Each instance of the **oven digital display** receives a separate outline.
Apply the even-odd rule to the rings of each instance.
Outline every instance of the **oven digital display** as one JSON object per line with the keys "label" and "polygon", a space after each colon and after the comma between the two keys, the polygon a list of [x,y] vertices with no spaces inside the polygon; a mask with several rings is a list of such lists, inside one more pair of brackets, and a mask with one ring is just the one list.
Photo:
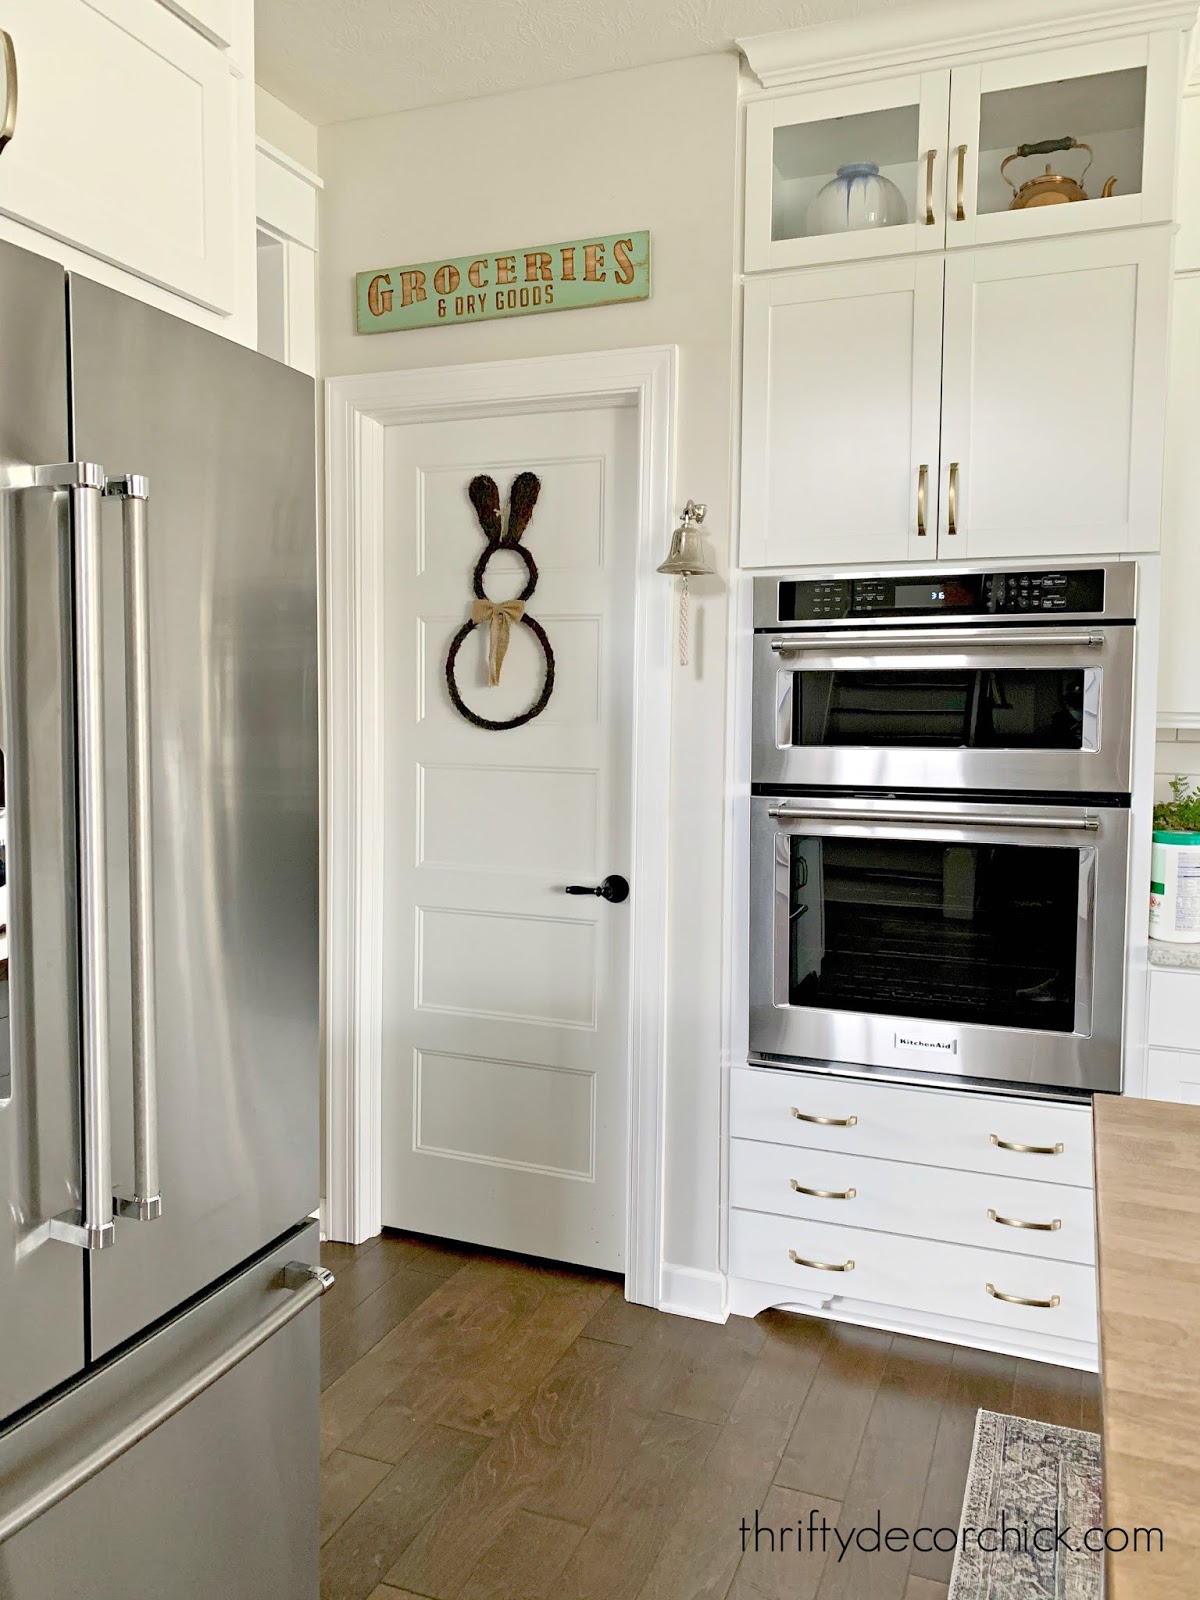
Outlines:
{"label": "oven digital display", "polygon": [[954,603],[945,585],[940,583],[936,584],[922,583],[917,584],[897,583],[894,594],[894,605],[896,609],[928,609],[945,606]]}

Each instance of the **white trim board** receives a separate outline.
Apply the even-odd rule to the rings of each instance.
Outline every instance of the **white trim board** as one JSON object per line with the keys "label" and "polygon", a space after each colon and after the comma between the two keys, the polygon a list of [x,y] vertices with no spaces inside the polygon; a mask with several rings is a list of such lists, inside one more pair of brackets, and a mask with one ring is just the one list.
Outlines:
{"label": "white trim board", "polygon": [[326,894],[326,1224],[330,1239],[359,1243],[381,1230],[382,959],[383,887],[375,867],[382,855],[383,791],[382,641],[383,439],[389,425],[624,402],[638,409],[638,546],[634,621],[633,878],[629,1047],[628,1189],[626,1241],[626,1297],[653,1306],[663,1302],[662,1209],[671,671],[671,586],[656,574],[671,524],[676,366],[674,347],[651,347],[333,378],[326,383],[327,523],[325,564],[327,749]]}

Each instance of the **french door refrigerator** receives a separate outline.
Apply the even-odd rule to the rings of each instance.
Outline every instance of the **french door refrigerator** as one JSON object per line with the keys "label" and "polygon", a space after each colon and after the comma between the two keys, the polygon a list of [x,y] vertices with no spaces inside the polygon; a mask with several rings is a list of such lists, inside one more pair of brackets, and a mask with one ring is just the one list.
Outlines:
{"label": "french door refrigerator", "polygon": [[318,968],[317,644],[313,384],[300,374],[11,247],[0,246],[0,706],[7,920],[0,972],[0,1308],[0,1596],[5,1600],[143,1600],[299,1600],[317,1593],[318,1297],[330,1280],[317,1266]]}

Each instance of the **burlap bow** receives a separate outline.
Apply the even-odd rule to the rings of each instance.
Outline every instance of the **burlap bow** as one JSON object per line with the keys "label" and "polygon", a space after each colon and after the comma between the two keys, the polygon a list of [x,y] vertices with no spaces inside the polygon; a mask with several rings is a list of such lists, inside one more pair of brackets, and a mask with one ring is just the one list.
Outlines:
{"label": "burlap bow", "polygon": [[488,660],[489,686],[499,685],[502,665],[508,648],[512,624],[521,622],[525,609],[525,603],[521,599],[497,603],[487,599],[476,599],[472,604],[471,619],[475,625],[490,623]]}

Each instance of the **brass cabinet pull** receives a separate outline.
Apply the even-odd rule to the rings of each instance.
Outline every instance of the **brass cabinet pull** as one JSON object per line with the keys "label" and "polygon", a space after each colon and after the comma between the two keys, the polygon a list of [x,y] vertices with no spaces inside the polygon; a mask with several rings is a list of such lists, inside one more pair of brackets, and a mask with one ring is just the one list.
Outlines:
{"label": "brass cabinet pull", "polygon": [[927,534],[926,505],[927,505],[928,465],[923,463],[919,466],[917,500],[917,529],[918,537],[925,538]]}
{"label": "brass cabinet pull", "polygon": [[788,1181],[793,1191],[810,1197],[837,1200],[851,1200],[856,1197],[856,1189],[852,1187],[842,1192],[825,1190],[803,1186],[793,1178]]}
{"label": "brass cabinet pull", "polygon": [[960,144],[957,149],[957,185],[956,208],[956,220],[961,223],[966,220],[964,201],[965,175],[965,168],[967,149],[967,144]]}
{"label": "brass cabinet pull", "polygon": [[959,462],[951,462],[949,472],[948,511],[948,534],[955,537],[958,532],[958,492]]}
{"label": "brass cabinet pull", "polygon": [[18,77],[15,47],[11,34],[0,28],[0,45],[3,49],[5,70],[6,96],[4,120],[0,127],[0,152],[4,149],[11,140],[16,130],[18,103]]}
{"label": "brass cabinet pull", "polygon": [[847,1272],[855,1269],[855,1263],[852,1259],[840,1264],[826,1263],[801,1257],[793,1250],[789,1249],[788,1254],[790,1259],[794,1264],[806,1267],[829,1272]]}
{"label": "brass cabinet pull", "polygon": [[934,204],[934,177],[936,154],[936,149],[930,149],[927,154],[925,225],[934,225],[935,221]]}
{"label": "brass cabinet pull", "polygon": [[803,1122],[824,1126],[839,1127],[852,1127],[857,1125],[858,1119],[856,1115],[842,1119],[803,1113],[797,1108],[793,1106],[790,1110],[792,1117]]}
{"label": "brass cabinet pull", "polygon": [[1004,1293],[996,1289],[990,1282],[985,1285],[987,1293],[992,1297],[1000,1301],[1028,1307],[1043,1309],[1051,1309],[1056,1308],[1061,1304],[1059,1295],[1053,1295],[1047,1299],[1035,1299]]}
{"label": "brass cabinet pull", "polygon": [[1052,1146],[1037,1146],[1005,1141],[993,1133],[990,1137],[990,1142],[996,1147],[1009,1151],[1020,1153],[1050,1156],[1061,1155],[1064,1151],[1064,1145],[1060,1141]]}
{"label": "brass cabinet pull", "polygon": [[1003,1226],[1034,1231],[1059,1231],[1062,1225],[1061,1220],[1056,1218],[1049,1222],[1032,1222],[1019,1220],[1001,1216],[993,1209],[989,1209],[986,1214],[989,1220]]}

